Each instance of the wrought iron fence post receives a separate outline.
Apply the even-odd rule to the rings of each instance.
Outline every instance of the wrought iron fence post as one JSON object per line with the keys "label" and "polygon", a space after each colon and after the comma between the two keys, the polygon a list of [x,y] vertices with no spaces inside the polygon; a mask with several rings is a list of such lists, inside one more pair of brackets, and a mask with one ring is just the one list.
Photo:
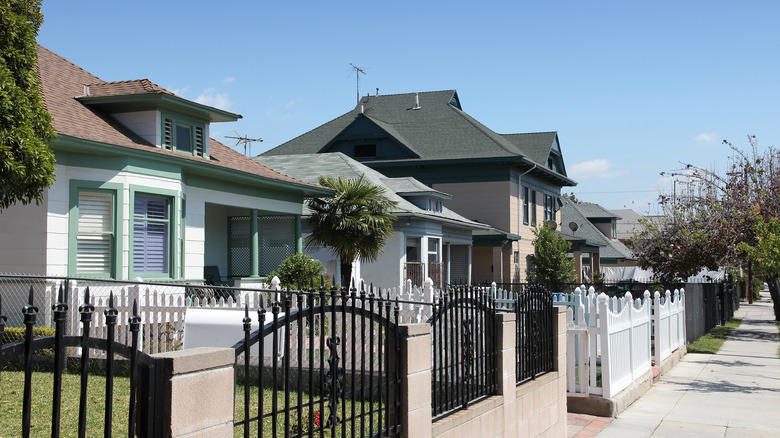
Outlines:
{"label": "wrought iron fence post", "polygon": [[131,337],[130,374],[130,392],[128,422],[128,437],[131,438],[135,437],[136,421],[135,417],[136,411],[136,388],[137,384],[138,341],[141,319],[138,313],[138,308],[137,299],[134,299],[132,313],[128,320]]}
{"label": "wrought iron fence post", "polygon": [[[248,310],[248,304],[245,302],[245,315],[243,319],[244,343],[245,348],[244,351],[244,419],[244,432],[243,434],[245,438],[249,438],[249,419],[250,397],[249,384],[250,354],[250,341],[251,321]],[[258,419],[258,426],[262,431],[262,418],[261,415]],[[260,394],[262,394],[262,383],[259,387]],[[262,323],[260,328],[261,338],[262,336]],[[261,352],[261,361],[262,359],[262,350]]]}
{"label": "wrought iron fence post", "polygon": [[88,286],[85,292],[84,304],[79,307],[79,311],[81,316],[80,320],[82,324],[81,353],[81,387],[79,409],[78,434],[80,438],[85,437],[86,433],[87,407],[87,390],[89,359],[89,334],[94,306],[90,303],[89,290]]}
{"label": "wrought iron fence post", "polygon": [[22,312],[24,316],[24,324],[26,328],[25,337],[25,375],[23,401],[23,437],[30,437],[31,412],[31,394],[32,372],[32,358],[33,350],[32,346],[34,335],[34,327],[39,309],[33,303],[33,287],[31,286],[29,291],[28,304],[23,307]]}
{"label": "wrought iron fence post", "polygon": [[113,372],[114,351],[115,329],[117,322],[118,309],[115,307],[113,292],[110,292],[108,308],[104,312],[106,319],[107,332],[106,363],[106,400],[104,426],[104,436],[107,438],[111,437],[113,406]]}
{"label": "wrought iron fence post", "polygon": [[66,359],[64,341],[66,326],[65,326],[68,308],[67,301],[67,292],[64,286],[60,284],[57,300],[56,304],[52,306],[54,312],[55,338],[55,348],[54,352],[55,368],[53,378],[54,382],[53,387],[52,426],[52,437],[59,436],[60,432],[61,401],[62,391],[62,375]]}

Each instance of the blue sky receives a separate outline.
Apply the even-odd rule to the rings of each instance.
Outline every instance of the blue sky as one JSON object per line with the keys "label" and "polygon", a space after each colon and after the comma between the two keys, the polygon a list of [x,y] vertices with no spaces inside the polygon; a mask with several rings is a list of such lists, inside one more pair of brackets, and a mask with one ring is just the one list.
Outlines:
{"label": "blue sky", "polygon": [[241,114],[242,121],[212,125],[212,137],[231,146],[235,141],[224,137],[237,133],[265,140],[252,146],[254,156],[312,129],[352,109],[356,102],[356,79],[350,63],[366,70],[360,77],[360,94],[391,94],[457,89],[464,110],[498,133],[557,131],[569,175],[579,186],[564,191],[609,208],[632,208],[641,213],[655,213],[658,190],[669,191],[673,185],[659,174],[681,168],[681,162],[722,169],[730,152],[722,140],[745,147],[747,134],[756,135],[762,145],[778,144],[780,136],[780,25],[780,2],[768,1],[554,1],[536,2],[514,1],[275,2],[265,1],[127,1],[43,0],[44,23],[38,42],[106,81],[146,78],[184,97]]}

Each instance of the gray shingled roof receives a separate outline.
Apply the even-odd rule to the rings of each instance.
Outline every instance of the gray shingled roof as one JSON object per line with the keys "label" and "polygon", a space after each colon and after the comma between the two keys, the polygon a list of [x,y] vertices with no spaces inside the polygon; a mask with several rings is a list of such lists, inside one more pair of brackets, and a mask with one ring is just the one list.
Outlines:
{"label": "gray shingled roof", "polygon": [[[601,207],[596,204],[582,204],[574,203],[564,197],[561,197],[562,205],[560,212],[562,226],[560,231],[563,236],[569,240],[585,240],[586,244],[599,247],[599,256],[603,258],[610,258],[633,259],[635,258],[631,252],[623,243],[618,240],[613,240],[604,235],[596,226],[589,221],[587,216],[581,207],[585,206],[585,210],[597,210],[593,206]],[[569,227],[570,222],[575,222],[578,226],[577,231],[572,231]],[[609,217],[616,217],[612,213]]]}
{"label": "gray shingled roof", "polygon": [[613,218],[620,219],[620,216],[612,212],[597,204],[585,202],[581,202],[576,204],[578,209],[586,218],[593,219],[611,219]]}
{"label": "gray shingled roof", "polygon": [[[392,136],[420,161],[474,160],[479,159],[510,161],[531,161],[545,168],[556,134],[555,132],[523,134],[498,134],[450,103],[457,95],[455,90],[363,97],[353,110],[273,149],[265,152],[264,156],[316,153],[327,152],[331,142],[358,118],[364,117]],[[573,181],[561,175],[574,186]],[[394,160],[382,160],[385,164]],[[419,99],[419,108],[414,107]],[[371,163],[370,159],[361,162]]]}
{"label": "gray shingled roof", "polygon": [[[422,194],[425,187],[432,197],[440,199],[443,193],[430,188],[416,180],[410,181],[406,178],[388,178],[379,172],[368,167],[341,153],[330,153],[326,154],[309,154],[268,156],[262,155],[255,158],[259,162],[280,172],[310,183],[317,183],[320,176],[356,178],[362,177],[372,184],[385,188],[385,195],[388,199],[397,203],[396,209],[391,213],[397,216],[412,216],[445,222],[474,229],[483,229],[489,226],[468,219],[444,207],[441,213],[421,209],[402,197],[395,189],[400,188],[404,190],[413,187],[417,195]],[[304,209],[304,215],[308,214],[308,210]]]}

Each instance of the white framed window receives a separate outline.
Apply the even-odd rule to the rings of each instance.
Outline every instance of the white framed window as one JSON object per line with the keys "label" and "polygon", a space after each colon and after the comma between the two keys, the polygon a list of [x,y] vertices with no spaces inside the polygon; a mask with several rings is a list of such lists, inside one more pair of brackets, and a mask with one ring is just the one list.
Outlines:
{"label": "white framed window", "polygon": [[528,225],[529,223],[529,189],[528,187],[524,187],[522,188],[523,192],[523,224]]}
{"label": "white framed window", "polygon": [[89,275],[110,276],[113,271],[113,257],[116,238],[115,231],[115,196],[113,192],[107,191],[80,190],[78,196],[78,210],[76,244],[76,273],[80,275]]}

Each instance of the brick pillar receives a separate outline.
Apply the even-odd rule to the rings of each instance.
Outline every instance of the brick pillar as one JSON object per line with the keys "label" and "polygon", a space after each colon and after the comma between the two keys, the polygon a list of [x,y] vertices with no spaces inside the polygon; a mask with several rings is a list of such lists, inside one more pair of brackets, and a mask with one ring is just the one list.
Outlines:
{"label": "brick pillar", "polygon": [[431,326],[427,324],[408,324],[401,326],[401,375],[402,383],[401,406],[401,419],[404,438],[427,438],[432,436],[431,366],[432,362],[431,351]]}
{"label": "brick pillar", "polygon": [[157,404],[160,408],[160,417],[163,436],[176,437],[233,437],[234,384],[234,369],[235,353],[232,348],[199,347],[153,355],[158,365],[157,371],[163,374],[157,381],[162,383],[161,403]]}
{"label": "brick pillar", "polygon": [[517,332],[516,319],[517,315],[513,312],[501,312],[496,314],[497,318],[498,366],[498,383],[497,381],[498,395],[503,397],[502,405],[503,409],[503,417],[504,424],[497,425],[493,430],[505,431],[513,428],[509,427],[514,421],[517,410],[516,403],[517,381],[517,365],[516,342]]}

